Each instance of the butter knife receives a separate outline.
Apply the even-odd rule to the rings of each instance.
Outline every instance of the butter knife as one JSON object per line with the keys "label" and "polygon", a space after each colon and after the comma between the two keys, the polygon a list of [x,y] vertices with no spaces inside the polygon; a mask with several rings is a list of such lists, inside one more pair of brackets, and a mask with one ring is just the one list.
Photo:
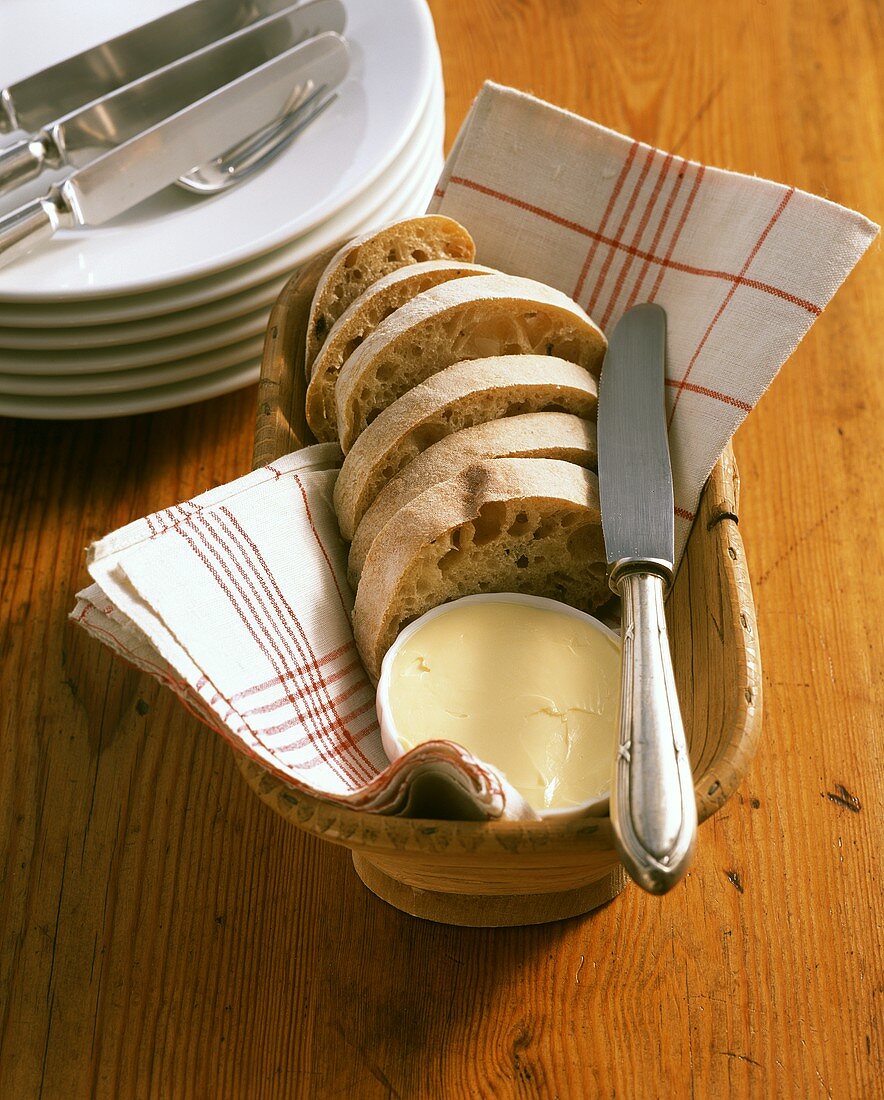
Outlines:
{"label": "butter knife", "polygon": [[0,151],[0,193],[37,176],[44,168],[81,167],[105,150],[120,144],[219,87],[244,74],[292,46],[325,31],[343,32],[347,20],[342,0],[312,0],[304,5],[292,5],[204,47],[62,116],[37,133]]}
{"label": "butter knife", "polygon": [[350,64],[346,41],[331,31],[293,47],[87,163],[42,196],[0,219],[0,266],[51,238],[58,228],[99,225],[111,220],[174,181],[179,175],[207,161],[254,133],[267,120],[283,113],[295,88],[311,80],[315,85],[339,83]]}
{"label": "butter knife", "polygon": [[197,0],[63,60],[0,90],[0,133],[18,129],[35,132],[61,116],[132,81],[260,19],[290,6],[293,0]]}
{"label": "butter knife", "polygon": [[657,304],[641,304],[629,310],[614,328],[604,362],[599,388],[598,425],[599,480],[602,521],[611,586],[622,598],[622,659],[619,739],[614,763],[610,811],[617,849],[631,878],[650,893],[664,894],[683,877],[691,860],[696,840],[697,815],[690,763],[676,690],[664,614],[664,592],[674,576],[674,502],[665,413],[664,386],[666,314]]}

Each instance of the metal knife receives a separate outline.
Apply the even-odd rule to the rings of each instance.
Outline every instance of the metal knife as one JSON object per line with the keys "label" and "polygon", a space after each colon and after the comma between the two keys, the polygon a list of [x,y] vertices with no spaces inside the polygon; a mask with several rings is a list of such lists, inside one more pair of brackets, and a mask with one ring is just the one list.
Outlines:
{"label": "metal knife", "polygon": [[292,48],[193,103],[85,165],[41,197],[0,219],[0,266],[52,237],[57,228],[103,224],[151,196],[188,170],[207,161],[255,132],[266,120],[282,113],[296,88],[311,80],[315,85],[340,82],[350,63],[346,42],[336,33],[328,32]]}
{"label": "metal knife", "polygon": [[16,130],[37,131],[62,115],[260,19],[290,6],[293,0],[196,0],[196,1],[46,68],[0,90],[0,133]]}
{"label": "metal knife", "polygon": [[682,878],[691,860],[696,840],[697,816],[691,769],[675,685],[664,612],[664,591],[674,576],[674,501],[665,412],[664,385],[666,314],[657,304],[641,304],[629,310],[618,323],[610,339],[600,380],[598,415],[598,465],[602,521],[611,586],[622,597],[622,659],[619,740],[614,763],[610,810],[616,845],[629,874],[642,887],[655,895],[666,892]]}
{"label": "metal knife", "polygon": [[290,47],[324,31],[343,32],[347,18],[342,0],[314,0],[304,5],[294,4],[202,48],[59,118],[39,132],[0,151],[0,192],[34,177],[46,167],[83,166],[105,150],[122,143],[203,96],[242,75]]}

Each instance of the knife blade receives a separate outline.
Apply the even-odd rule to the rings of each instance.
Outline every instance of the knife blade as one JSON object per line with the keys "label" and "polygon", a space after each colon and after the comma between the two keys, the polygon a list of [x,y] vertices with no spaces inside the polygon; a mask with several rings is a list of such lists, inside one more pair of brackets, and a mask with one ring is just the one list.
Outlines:
{"label": "knife blade", "polygon": [[[598,434],[599,438],[599,472],[604,540],[609,563],[632,558],[661,560],[671,569],[674,557],[674,507],[670,459],[665,420],[664,379],[666,316],[663,309],[650,303],[629,309],[612,333],[604,365],[611,368],[600,378]],[[604,399],[604,416],[600,409]]]}
{"label": "knife blade", "polygon": [[600,378],[598,416],[598,467],[602,522],[611,586],[622,599],[622,650],[620,723],[611,794],[611,817],[617,848],[630,875],[650,893],[664,893],[682,878],[690,862],[696,841],[697,813],[689,758],[676,690],[664,614],[664,589],[672,581],[674,558],[674,517],[672,480],[665,414],[666,313],[660,306],[648,303],[634,307],[621,318],[610,339]]}
{"label": "knife blade", "polygon": [[0,93],[0,133],[17,129],[37,131],[59,117],[255,21],[289,6],[293,0],[196,0],[187,5],[63,60],[4,88]]}
{"label": "knife blade", "polygon": [[326,32],[285,52],[205,96],[85,165],[43,196],[0,219],[0,264],[6,263],[51,237],[59,227],[98,226],[126,211],[174,181],[181,174],[205,162],[254,133],[264,120],[281,114],[296,87],[309,81],[339,83],[350,64],[347,43],[335,32]]}
{"label": "knife blade", "polygon": [[292,5],[247,26],[73,111],[33,135],[0,151],[0,193],[38,175],[46,167],[81,167],[98,156],[101,151],[124,142],[154,124],[296,44],[325,31],[343,32],[347,18],[342,0],[312,0],[304,5]]}

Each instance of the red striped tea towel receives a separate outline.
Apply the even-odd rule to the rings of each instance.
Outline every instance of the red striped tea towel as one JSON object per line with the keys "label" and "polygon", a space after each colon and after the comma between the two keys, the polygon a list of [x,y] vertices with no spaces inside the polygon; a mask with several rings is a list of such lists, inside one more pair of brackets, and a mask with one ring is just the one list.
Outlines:
{"label": "red striped tea towel", "polygon": [[346,580],[346,549],[339,534],[331,498],[341,454],[336,444],[324,444],[303,449],[234,482],[137,521],[113,533],[89,548],[88,570],[95,583],[79,594],[72,618],[88,632],[175,691],[189,709],[239,749],[294,786],[358,808],[388,813],[474,817],[535,816],[502,776],[445,741],[432,743],[389,766],[381,743],[372,687],[360,664],[350,626],[353,597]]}
{"label": "red striped tea towel", "polygon": [[[462,221],[474,233],[481,262],[553,284],[576,298],[608,330],[633,302],[655,299],[667,309],[670,438],[675,478],[679,547],[683,546],[703,483],[727,441],[874,237],[878,228],[856,213],[782,185],[704,167],[631,140],[517,92],[489,84],[484,87],[463,127],[440,180],[434,207]],[[131,524],[91,547],[88,565],[94,584],[80,594],[72,617],[91,634],[174,690],[188,707],[236,747],[296,788],[356,808],[417,816],[448,815],[464,817],[535,816],[499,773],[450,743],[433,742],[388,765],[381,744],[371,687],[358,661],[349,620],[352,598],[346,582],[346,558],[330,500],[341,452],[327,444],[304,449],[232,483]]]}
{"label": "red striped tea towel", "polygon": [[670,439],[676,506],[676,554],[683,550],[703,485],[724,447],[878,232],[878,226],[851,210],[787,186],[694,163],[626,137],[515,90],[487,83],[479,94],[447,160],[431,208],[466,224],[476,241],[479,262],[548,283],[573,297],[608,334],[624,311],[637,302],[657,301],[668,313],[667,381]]}

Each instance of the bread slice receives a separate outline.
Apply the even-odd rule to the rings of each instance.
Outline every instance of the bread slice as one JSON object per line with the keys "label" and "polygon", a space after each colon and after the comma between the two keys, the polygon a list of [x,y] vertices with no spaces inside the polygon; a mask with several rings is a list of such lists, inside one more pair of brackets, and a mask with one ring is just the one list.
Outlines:
{"label": "bread slice", "polygon": [[385,484],[422,451],[444,437],[472,425],[525,412],[560,411],[593,418],[597,405],[597,386],[594,378],[582,367],[555,357],[539,355],[510,355],[457,363],[426,379],[388,406],[360,435],[347,454],[336,483],[334,501],[342,536],[350,541],[364,513]]}
{"label": "bread slice", "polygon": [[475,245],[469,233],[453,219],[440,215],[430,215],[403,220],[347,242],[332,258],[319,281],[312,301],[307,332],[305,364],[308,374],[323,342],[333,325],[349,306],[373,282],[392,271],[409,264],[434,259],[446,258],[470,262],[475,259]]}
{"label": "bread slice", "polygon": [[433,607],[458,597],[479,592],[516,591],[551,597],[585,610],[593,610],[609,597],[596,475],[570,463],[556,460],[507,458],[479,461],[454,478],[434,485],[401,509],[390,523],[395,526],[395,539],[373,542],[358,586],[353,613],[354,636],[368,674],[376,681],[384,654],[405,625]]}
{"label": "bread slice", "polygon": [[337,439],[334,391],[338,375],[344,362],[360,343],[387,317],[416,295],[450,280],[471,276],[495,274],[493,269],[454,260],[431,260],[412,264],[389,273],[376,281],[350,305],[332,327],[313,364],[306,395],[306,416],[308,424],[317,440],[331,442]]}
{"label": "bread slice", "polygon": [[386,525],[398,511],[431,486],[456,476],[469,466],[483,459],[509,457],[561,459],[592,470],[597,467],[597,439],[595,423],[571,414],[558,412],[538,412],[517,415],[474,425],[442,438],[409,462],[381,491],[363,515],[355,532],[348,559],[348,578],[355,591],[367,555],[376,538],[383,540],[396,538],[394,530],[386,531]]}
{"label": "bread slice", "polygon": [[588,369],[597,379],[606,345],[604,336],[579,306],[560,292],[533,280],[500,274],[452,281],[418,295],[381,323],[344,363],[336,388],[337,422],[343,451],[347,452],[367,425],[387,406],[429,376],[457,362],[491,356],[524,353],[545,354],[565,359]]}

